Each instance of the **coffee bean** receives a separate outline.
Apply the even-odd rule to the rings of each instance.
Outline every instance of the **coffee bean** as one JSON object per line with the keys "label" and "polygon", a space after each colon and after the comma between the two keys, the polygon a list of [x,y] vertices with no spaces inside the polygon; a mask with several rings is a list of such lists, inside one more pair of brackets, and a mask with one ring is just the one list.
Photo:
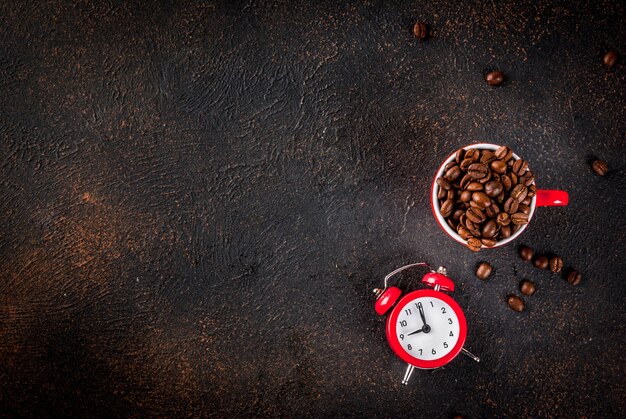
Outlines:
{"label": "coffee bean", "polygon": [[515,225],[524,225],[529,223],[528,215],[522,212],[517,212],[511,215],[510,216],[511,222]]}
{"label": "coffee bean", "polygon": [[509,225],[501,226],[499,235],[501,239],[506,239],[510,237],[512,233]]}
{"label": "coffee bean", "polygon": [[509,147],[505,146],[501,146],[495,151],[495,155],[497,159],[502,161],[506,163],[507,162],[512,158],[513,153],[511,149]]}
{"label": "coffee bean", "polygon": [[530,206],[529,206],[525,204],[520,203],[518,207],[518,211],[523,213],[527,215],[530,215]]}
{"label": "coffee bean", "polygon": [[563,262],[562,258],[558,256],[555,256],[550,259],[549,264],[550,270],[555,273],[560,273],[563,267]]}
{"label": "coffee bean", "polygon": [[486,280],[491,274],[493,269],[491,265],[489,263],[485,262],[481,262],[478,266],[476,270],[476,275],[479,279]]}
{"label": "coffee bean", "polygon": [[513,165],[513,171],[516,175],[520,176],[524,174],[528,169],[528,162],[522,159],[518,159]]}
{"label": "coffee bean", "polygon": [[490,197],[495,197],[499,195],[499,194],[503,192],[504,187],[501,181],[495,180],[493,180],[485,184],[484,189],[485,193]]}
{"label": "coffee bean", "polygon": [[535,284],[531,281],[527,280],[525,280],[521,283],[520,287],[520,291],[525,295],[530,296],[534,294],[536,290]]}
{"label": "coffee bean", "polygon": [[474,161],[472,158],[468,158],[466,157],[459,165],[462,170],[467,170],[467,169],[470,165],[474,163]]}
{"label": "coffee bean", "polygon": [[453,219],[458,221],[460,218],[465,212],[463,209],[458,209],[453,212],[452,217]]}
{"label": "coffee bean", "polygon": [[413,28],[413,32],[416,38],[417,38],[421,41],[427,38],[428,34],[428,30],[426,24],[422,22],[416,22]]}
{"label": "coffee bean", "polygon": [[472,207],[467,210],[465,214],[468,220],[474,223],[480,224],[481,223],[486,219],[486,216],[483,211],[478,208],[474,208]]}
{"label": "coffee bean", "polygon": [[616,53],[612,51],[608,52],[604,55],[603,60],[604,64],[608,66],[609,67],[613,67],[615,64],[618,58]]}
{"label": "coffee bean", "polygon": [[465,158],[468,159],[468,158],[475,162],[480,158],[480,151],[476,149],[469,149],[471,150],[466,150]]}
{"label": "coffee bean", "polygon": [[454,189],[450,189],[452,190],[447,191],[447,199],[452,200],[454,200],[456,193]]}
{"label": "coffee bean", "polygon": [[460,196],[461,201],[466,202],[470,201],[472,196],[472,192],[468,190],[466,190],[462,192]]}
{"label": "coffee bean", "polygon": [[509,307],[513,310],[518,312],[522,312],[524,310],[525,306],[524,301],[519,297],[514,295],[510,295],[507,300]]}
{"label": "coffee bean", "polygon": [[518,209],[519,203],[515,198],[509,197],[511,198],[508,198],[503,207],[504,211],[510,214],[516,213]]}
{"label": "coffee bean", "polygon": [[488,169],[486,175],[478,180],[478,182],[482,184],[487,184],[485,183],[489,182],[492,177],[492,173],[491,170]]}
{"label": "coffee bean", "polygon": [[492,206],[493,205],[490,205],[484,209],[484,212],[487,218],[490,219],[494,218],[495,216]]}
{"label": "coffee bean", "polygon": [[457,165],[456,161],[452,160],[444,166],[444,172],[448,171],[448,170],[456,165]]}
{"label": "coffee bean", "polygon": [[491,200],[488,195],[483,192],[473,192],[472,197],[472,201],[476,202],[477,204],[483,208],[488,208],[491,204]]}
{"label": "coffee bean", "polygon": [[519,248],[519,254],[523,261],[529,261],[533,258],[534,254],[534,253],[533,249],[527,246],[524,245]]}
{"label": "coffee bean", "polygon": [[469,191],[476,192],[474,191],[479,191],[483,190],[484,186],[481,183],[477,182],[472,182],[468,184],[466,189]]}
{"label": "coffee bean", "polygon": [[448,218],[446,221],[448,225],[449,225],[452,230],[456,230],[457,224],[452,218]]}
{"label": "coffee bean", "polygon": [[535,179],[533,174],[531,171],[527,171],[519,180],[519,183],[524,185],[528,187],[532,185],[534,183]]}
{"label": "coffee bean", "polygon": [[549,265],[549,261],[547,257],[542,255],[539,255],[535,257],[534,262],[534,266],[540,269],[546,269]]}
{"label": "coffee bean", "polygon": [[467,247],[471,250],[476,252],[479,251],[482,245],[482,243],[479,239],[472,237],[467,240]]}
{"label": "coffee bean", "polygon": [[483,238],[487,238],[489,239],[494,237],[498,231],[498,227],[495,221],[494,220],[490,220],[486,222],[485,222],[482,228],[482,236]]}
{"label": "coffee bean", "polygon": [[577,285],[581,282],[582,276],[578,271],[574,270],[573,270],[568,274],[567,279],[567,281],[574,286]]}
{"label": "coffee bean", "polygon": [[448,199],[441,205],[440,210],[441,215],[445,218],[449,217],[452,212],[453,207],[455,203],[450,199]]}
{"label": "coffee bean", "polygon": [[514,187],[510,193],[510,197],[514,198],[515,199],[519,202],[523,201],[526,197],[528,191],[527,187],[521,184],[519,184]]}
{"label": "coffee bean", "polygon": [[607,174],[608,170],[608,164],[604,161],[598,159],[593,161],[592,166],[592,167],[596,174],[601,175],[599,176],[604,176]]}
{"label": "coffee bean", "polygon": [[486,77],[486,79],[487,83],[491,86],[495,86],[499,85],[503,82],[504,78],[504,74],[502,72],[498,71],[493,71],[489,73],[488,73]]}
{"label": "coffee bean", "polygon": [[484,150],[480,159],[480,162],[486,165],[490,165],[491,161],[492,163],[496,158],[494,153],[488,150]]}
{"label": "coffee bean", "polygon": [[472,236],[468,229],[460,224],[459,225],[457,228],[457,232],[462,239],[465,240],[466,240],[472,237]]}
{"label": "coffee bean", "polygon": [[515,234],[518,230],[519,232],[520,228],[524,225],[520,224],[510,224],[511,228],[512,234]]}
{"label": "coffee bean", "polygon": [[[520,205],[528,206],[530,205],[532,201],[532,197],[527,196],[521,203],[520,201]],[[518,209],[519,211],[519,207],[518,205]]]}
{"label": "coffee bean", "polygon": [[509,191],[512,187],[513,185],[511,179],[508,175],[505,175],[501,176],[501,181],[503,185],[505,191]]}
{"label": "coffee bean", "polygon": [[481,238],[481,242],[484,246],[489,247],[494,247],[497,243],[498,242],[494,239],[486,238]]}
{"label": "coffee bean", "polygon": [[443,188],[439,187],[437,193],[437,197],[440,201],[441,200],[447,197],[447,191]]}
{"label": "coffee bean", "polygon": [[447,170],[445,176],[444,176],[447,180],[452,181],[458,178],[461,174],[461,170],[459,166],[455,164],[454,166]]}
{"label": "coffee bean", "polygon": [[496,221],[499,226],[508,226],[510,223],[510,217],[508,213],[502,212],[497,215],[497,217]]}
{"label": "coffee bean", "polygon": [[463,159],[464,159],[465,151],[465,150],[461,148],[462,149],[457,150],[457,151],[455,154],[455,161],[460,164]]}
{"label": "coffee bean", "polygon": [[491,162],[490,167],[493,171],[499,174],[504,174],[506,171],[507,167],[506,163],[502,160],[495,160]]}
{"label": "coffee bean", "polygon": [[487,173],[487,169],[488,170],[486,165],[481,163],[472,163],[468,168],[468,173],[475,179],[483,178]]}
{"label": "coffee bean", "polygon": [[439,177],[436,182],[440,187],[446,190],[446,191],[451,189],[452,187],[451,183],[445,178],[443,177]]}

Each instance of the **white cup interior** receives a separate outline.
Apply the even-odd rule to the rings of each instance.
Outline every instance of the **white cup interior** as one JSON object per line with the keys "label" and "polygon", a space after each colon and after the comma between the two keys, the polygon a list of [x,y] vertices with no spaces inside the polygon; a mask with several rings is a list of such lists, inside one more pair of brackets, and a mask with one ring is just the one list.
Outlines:
{"label": "white cup interior", "polygon": [[[455,158],[456,150],[450,156],[449,155],[439,168],[433,181],[431,200],[435,215],[440,225],[446,232],[451,237],[458,242],[465,245],[466,241],[461,238],[456,231],[451,228],[440,213],[439,201],[437,198],[439,187],[435,180],[442,176],[443,176],[445,166]],[[462,147],[466,150],[473,149],[486,149],[495,151],[500,147],[499,145],[484,143],[480,143]],[[494,247],[503,246],[517,238],[527,227],[529,223],[522,226],[522,227],[508,238],[498,241]],[[530,207],[529,222],[534,214],[536,206],[536,195],[531,199]],[[514,153],[513,158],[518,161],[519,156]],[[481,248],[488,248],[484,244]]]}

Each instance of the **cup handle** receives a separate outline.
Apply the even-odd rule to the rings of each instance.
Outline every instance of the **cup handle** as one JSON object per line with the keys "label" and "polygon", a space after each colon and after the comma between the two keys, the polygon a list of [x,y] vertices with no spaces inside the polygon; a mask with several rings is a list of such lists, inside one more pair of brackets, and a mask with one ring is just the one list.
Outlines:
{"label": "cup handle", "polygon": [[555,190],[537,190],[536,195],[536,206],[567,206],[569,201],[569,197],[567,191]]}

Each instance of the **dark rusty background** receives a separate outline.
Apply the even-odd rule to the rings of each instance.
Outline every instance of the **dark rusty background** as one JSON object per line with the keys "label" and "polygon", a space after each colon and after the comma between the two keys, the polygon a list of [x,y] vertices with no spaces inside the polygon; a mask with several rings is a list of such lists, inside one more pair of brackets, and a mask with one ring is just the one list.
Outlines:
{"label": "dark rusty background", "polygon": [[[624,65],[626,30],[623,1],[557,2],[386,2],[217,2],[25,1],[2,1],[0,13],[0,416],[308,416],[447,417],[459,412],[470,417],[615,417],[626,415],[624,242],[626,97]],[[446,238],[429,211],[428,190],[439,161],[459,146],[478,141],[505,143],[530,161],[540,187],[568,189],[572,203],[568,208],[541,209],[516,246],[474,254]],[[371,291],[393,267],[421,260],[446,265],[458,288],[454,296],[466,310],[469,324],[467,347],[483,359],[479,365],[462,356],[440,371],[416,371],[408,388],[400,385],[405,365],[390,352],[384,334],[384,320],[374,315]],[[567,266],[579,268],[585,279],[574,288],[558,275],[538,271],[517,259],[515,247],[521,243],[562,255]],[[509,310],[504,301],[524,277],[536,280],[538,291],[520,315]],[[484,283],[473,277],[474,264],[483,259],[495,265],[495,275]],[[410,32],[416,18],[429,23],[433,37],[420,44]],[[612,172],[604,178],[594,175],[587,164],[594,155],[607,159]],[[506,83],[497,89],[485,85],[484,74],[494,67],[506,72]],[[604,67],[601,56],[611,48],[622,56],[614,69]],[[419,274],[403,276],[400,287],[415,288]]]}

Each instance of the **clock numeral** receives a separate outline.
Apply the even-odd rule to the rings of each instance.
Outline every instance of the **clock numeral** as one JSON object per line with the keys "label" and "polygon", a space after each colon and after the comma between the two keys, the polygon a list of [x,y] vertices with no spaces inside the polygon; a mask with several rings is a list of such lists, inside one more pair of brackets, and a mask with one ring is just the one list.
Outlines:
{"label": "clock numeral", "polygon": [[433,348],[431,352],[434,356],[436,353],[435,349]]}
{"label": "clock numeral", "polygon": [[407,326],[407,322],[405,320],[401,320],[403,321],[400,321],[400,325],[403,327]]}
{"label": "clock numeral", "polygon": [[420,355],[422,355],[422,349],[419,349]]}
{"label": "clock numeral", "polygon": [[408,350],[412,350],[412,346],[410,344],[407,346]]}
{"label": "clock numeral", "polygon": [[446,314],[446,311],[445,307],[442,307],[441,310],[442,310],[442,314]]}
{"label": "clock numeral", "polygon": [[448,346],[447,342],[444,342],[443,344],[444,348],[448,348]]}
{"label": "clock numeral", "polygon": [[451,331],[450,330],[449,336],[454,336],[453,332]]}
{"label": "clock numeral", "polygon": [[403,341],[404,337],[404,334],[400,334],[399,336]]}
{"label": "clock numeral", "polygon": [[451,318],[448,318],[448,323],[450,324],[454,323],[453,322]]}
{"label": "clock numeral", "polygon": [[405,311],[406,315],[410,315],[412,314],[411,309],[406,309]]}
{"label": "clock numeral", "polygon": [[433,303],[434,302],[430,301],[431,307],[434,307]]}

